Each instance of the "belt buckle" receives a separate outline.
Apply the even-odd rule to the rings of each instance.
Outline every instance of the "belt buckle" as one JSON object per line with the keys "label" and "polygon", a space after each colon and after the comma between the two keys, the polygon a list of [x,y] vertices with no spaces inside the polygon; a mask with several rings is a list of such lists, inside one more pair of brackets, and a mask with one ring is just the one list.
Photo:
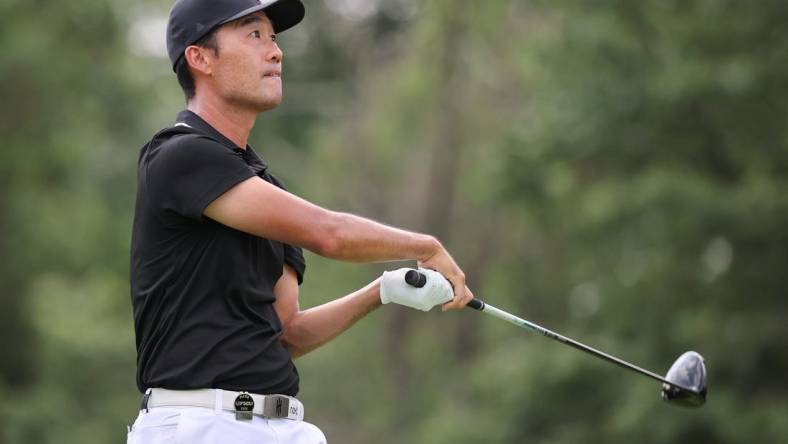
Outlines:
{"label": "belt buckle", "polygon": [[290,399],[287,395],[264,395],[262,417],[271,418],[275,419],[280,418],[287,418],[289,414],[289,407]]}
{"label": "belt buckle", "polygon": [[253,418],[254,403],[254,399],[246,392],[240,392],[236,398],[234,402],[236,420],[243,421],[251,421]]}

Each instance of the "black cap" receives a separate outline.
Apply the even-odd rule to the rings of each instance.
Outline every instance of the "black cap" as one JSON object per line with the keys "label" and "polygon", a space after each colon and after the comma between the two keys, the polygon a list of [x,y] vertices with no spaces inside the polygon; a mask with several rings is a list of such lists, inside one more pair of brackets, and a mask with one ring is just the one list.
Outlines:
{"label": "black cap", "polygon": [[187,47],[193,44],[220,25],[224,24],[261,10],[265,12],[272,24],[275,33],[279,33],[296,25],[302,20],[305,14],[305,8],[300,0],[177,0],[170,13],[167,28],[167,50],[174,70],[178,61],[183,55]]}

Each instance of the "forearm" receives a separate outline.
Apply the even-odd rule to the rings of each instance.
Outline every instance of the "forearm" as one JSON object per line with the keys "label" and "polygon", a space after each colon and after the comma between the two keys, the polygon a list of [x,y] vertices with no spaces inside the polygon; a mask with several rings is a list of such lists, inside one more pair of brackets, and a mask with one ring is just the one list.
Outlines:
{"label": "forearm", "polygon": [[432,236],[408,231],[392,227],[358,216],[346,213],[334,213],[335,220],[331,236],[330,248],[323,252],[324,256],[334,259],[357,262],[379,262],[397,260],[424,260],[432,256],[442,249],[440,242]]}
{"label": "forearm", "polygon": [[295,313],[285,327],[281,340],[290,351],[294,358],[301,356],[323,345],[346,330],[367,314],[381,305],[379,293],[379,279],[359,290],[343,297],[313,308]]}
{"label": "forearm", "polygon": [[204,215],[225,225],[263,238],[275,240],[292,245],[297,245],[329,258],[357,262],[371,262],[414,259],[424,261],[444,249],[434,237],[395,228],[355,215],[327,210],[289,193],[257,177],[253,177],[235,186],[210,203],[204,210]]}
{"label": "forearm", "polygon": [[332,228],[328,230],[330,247],[318,254],[338,260],[365,262],[416,259],[418,263],[418,267],[432,269],[442,274],[451,284],[454,290],[454,299],[443,305],[443,309],[462,309],[473,297],[465,282],[465,275],[448,252],[437,239],[431,236],[407,231],[387,226],[355,215],[343,213],[332,213],[330,218]]}

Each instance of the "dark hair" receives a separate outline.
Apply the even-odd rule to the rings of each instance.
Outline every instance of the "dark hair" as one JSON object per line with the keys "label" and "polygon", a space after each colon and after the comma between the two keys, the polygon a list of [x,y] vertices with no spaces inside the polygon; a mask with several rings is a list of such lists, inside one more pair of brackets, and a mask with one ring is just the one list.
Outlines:
{"label": "dark hair", "polygon": [[[182,55],[176,64],[175,69],[178,81],[184,93],[187,102],[193,98],[195,94],[195,87],[194,80],[187,61],[185,55]],[[193,44],[193,45],[207,48],[213,50],[214,54],[218,56],[219,52],[219,48],[216,36],[216,34],[218,28],[211,31]]]}

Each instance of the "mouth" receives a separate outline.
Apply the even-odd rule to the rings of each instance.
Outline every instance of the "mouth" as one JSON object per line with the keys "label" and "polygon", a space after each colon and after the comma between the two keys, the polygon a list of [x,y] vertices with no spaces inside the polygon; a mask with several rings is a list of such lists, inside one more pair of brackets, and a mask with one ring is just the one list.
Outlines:
{"label": "mouth", "polygon": [[264,73],[263,77],[266,78],[281,78],[281,71],[271,71]]}

